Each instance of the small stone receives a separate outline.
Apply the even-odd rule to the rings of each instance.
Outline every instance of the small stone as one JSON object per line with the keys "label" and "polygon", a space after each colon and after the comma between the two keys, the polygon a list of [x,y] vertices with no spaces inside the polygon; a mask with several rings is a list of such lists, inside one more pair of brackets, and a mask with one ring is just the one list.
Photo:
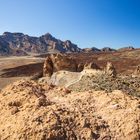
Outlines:
{"label": "small stone", "polygon": [[66,94],[71,93],[71,90],[67,89],[64,90],[64,91]]}
{"label": "small stone", "polygon": [[11,110],[11,115],[13,115],[17,113],[18,111],[19,113],[19,111],[18,107],[13,107]]}
{"label": "small stone", "polygon": [[50,101],[49,101],[45,98],[43,97],[41,97],[37,99],[36,104],[38,107],[50,105]]}

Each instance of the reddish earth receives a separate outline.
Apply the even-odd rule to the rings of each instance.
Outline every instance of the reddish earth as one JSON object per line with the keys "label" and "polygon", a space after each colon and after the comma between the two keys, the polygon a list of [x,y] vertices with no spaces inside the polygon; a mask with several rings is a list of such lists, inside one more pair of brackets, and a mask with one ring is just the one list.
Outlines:
{"label": "reddish earth", "polygon": [[[118,52],[112,52],[104,53],[106,52],[98,53],[79,53],[67,54],[67,56],[72,58],[78,63],[82,63],[80,62],[87,63],[93,62],[99,66],[99,67],[103,69],[106,65],[108,61],[111,62],[112,62],[116,69],[117,73],[129,74],[133,73],[133,72],[140,63],[140,49],[135,49],[137,50],[133,50]],[[4,74],[0,75],[6,77],[10,77],[17,76],[15,77],[22,76],[30,76],[42,71],[43,61],[42,63],[30,64],[28,64],[16,67],[16,66],[11,68],[5,69],[4,70]],[[38,57],[42,57],[44,58],[48,55],[42,55]]]}
{"label": "reddish earth", "polygon": [[26,56],[22,57],[0,57],[0,89],[1,89],[7,85],[13,82],[22,78],[26,78],[32,75],[34,75],[34,74],[42,69],[42,64],[43,66],[44,59],[40,58],[37,58],[29,56]]}
{"label": "reddish earth", "polygon": [[104,68],[106,65],[108,61],[113,63],[113,64],[115,67],[117,72],[120,73],[129,74],[127,73],[132,73],[133,71],[136,67],[136,66],[140,65],[140,49],[136,50],[133,50],[120,52],[100,53],[87,53],[73,54],[72,57],[76,59],[77,62],[81,62],[82,61],[83,63],[88,62],[92,62],[96,63],[99,67]]}
{"label": "reddish earth", "polygon": [[16,67],[12,68],[4,69],[3,72],[5,73],[1,74],[1,77],[11,77],[26,76],[32,76],[40,71],[42,71],[43,65],[43,63],[36,63],[34,64],[29,64]]}

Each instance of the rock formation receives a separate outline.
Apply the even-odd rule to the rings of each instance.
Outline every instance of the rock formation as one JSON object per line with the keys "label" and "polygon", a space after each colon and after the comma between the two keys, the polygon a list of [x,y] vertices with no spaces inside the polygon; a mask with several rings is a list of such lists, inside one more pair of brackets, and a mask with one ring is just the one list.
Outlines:
{"label": "rock formation", "polygon": [[86,63],[81,63],[83,62],[77,63],[76,60],[63,54],[57,53],[58,54],[54,54],[48,55],[44,63],[43,71],[43,75],[45,76],[49,76],[49,77],[55,72],[62,70],[73,72],[80,72],[84,69],[100,69],[94,62]]}
{"label": "rock formation", "polygon": [[140,76],[140,65],[138,65],[135,70],[134,73],[135,76]]}
{"label": "rock formation", "polygon": [[44,76],[51,76],[53,73],[54,72],[62,70],[64,70],[76,72],[77,70],[77,65],[75,61],[71,58],[68,58],[67,56],[60,54],[52,54],[48,56],[47,57],[44,64],[43,73]]}
{"label": "rock formation", "polygon": [[105,74],[106,74],[110,77],[114,77],[112,78],[116,77],[117,74],[114,66],[111,62],[108,62],[105,69]]}
{"label": "rock formation", "polygon": [[43,76],[48,77],[46,76],[50,77],[53,73],[53,63],[51,58],[49,57],[51,56],[48,56],[45,61],[44,63],[43,70]]}
{"label": "rock formation", "polygon": [[84,68],[85,63],[84,65],[84,63],[81,63],[77,64],[77,72],[81,72]]}

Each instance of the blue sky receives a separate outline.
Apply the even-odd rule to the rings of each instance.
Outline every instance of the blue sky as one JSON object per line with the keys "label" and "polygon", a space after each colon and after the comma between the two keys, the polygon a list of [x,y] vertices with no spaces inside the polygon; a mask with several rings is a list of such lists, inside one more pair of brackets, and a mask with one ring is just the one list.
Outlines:
{"label": "blue sky", "polygon": [[6,31],[13,32],[22,32],[34,36],[39,36],[48,32],[57,38],[64,40],[68,39],[77,44],[80,48],[88,47],[92,47],[94,46],[100,48],[107,46],[111,47],[116,48],[132,45],[135,47],[140,47],[140,0],[0,0],[0,34]]}

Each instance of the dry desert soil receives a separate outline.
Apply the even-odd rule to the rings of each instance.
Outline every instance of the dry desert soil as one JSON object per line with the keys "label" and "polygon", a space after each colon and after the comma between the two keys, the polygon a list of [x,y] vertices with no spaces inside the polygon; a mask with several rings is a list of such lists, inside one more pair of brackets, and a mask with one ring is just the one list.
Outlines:
{"label": "dry desert soil", "polygon": [[[46,77],[40,78],[43,71],[43,64],[47,55],[43,55],[36,57],[31,56],[19,57],[1,57],[0,60],[0,131],[0,140],[140,140],[140,75],[133,75],[135,70],[140,63],[140,49],[129,51],[102,53],[79,53],[67,54],[68,57],[72,57],[78,64],[79,62],[88,63],[93,62],[100,67],[103,72],[107,62],[111,62],[116,70],[118,76],[114,77],[109,77],[106,73],[98,74],[79,72],[58,71],[53,74],[52,77]],[[38,73],[39,77],[33,79]],[[51,83],[51,78],[56,80]]]}
{"label": "dry desert soil", "polygon": [[13,82],[22,78],[27,78],[33,75],[37,72],[41,70],[42,70],[44,59],[44,58],[35,57],[29,56],[24,56],[18,57],[14,56],[10,56],[8,57],[0,57],[0,89],[1,89],[7,85]]}

